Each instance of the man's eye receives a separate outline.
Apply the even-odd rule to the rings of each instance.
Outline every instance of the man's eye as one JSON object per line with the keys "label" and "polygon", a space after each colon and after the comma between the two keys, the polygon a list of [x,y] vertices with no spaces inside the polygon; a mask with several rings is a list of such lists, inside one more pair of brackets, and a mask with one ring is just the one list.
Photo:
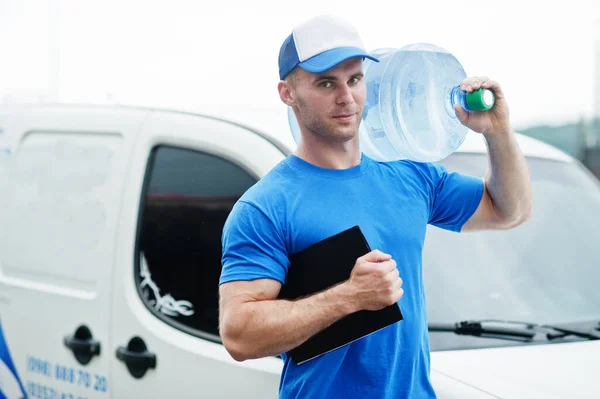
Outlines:
{"label": "man's eye", "polygon": [[355,77],[351,79],[350,82],[351,83],[355,83],[359,82],[361,78],[359,77]]}
{"label": "man's eye", "polygon": [[321,82],[320,85],[321,87],[328,88],[332,87],[332,83],[327,81],[325,82]]}

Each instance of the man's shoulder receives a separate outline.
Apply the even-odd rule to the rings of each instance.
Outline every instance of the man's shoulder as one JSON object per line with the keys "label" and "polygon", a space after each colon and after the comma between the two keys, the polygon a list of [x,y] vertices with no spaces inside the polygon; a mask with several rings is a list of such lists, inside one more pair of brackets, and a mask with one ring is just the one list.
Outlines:
{"label": "man's shoulder", "polygon": [[281,232],[287,209],[288,199],[298,188],[298,183],[294,189],[292,183],[294,179],[294,172],[286,164],[285,159],[276,165],[264,176],[242,194],[233,207],[227,218],[223,232],[224,237],[239,235],[246,236],[257,229],[263,232],[270,231],[276,231]]}
{"label": "man's shoulder", "polygon": [[239,201],[247,203],[260,208],[264,206],[277,204],[296,189],[298,188],[298,180],[295,175],[295,171],[287,165],[287,159],[284,159],[276,165],[264,176],[260,179],[243,194]]}
{"label": "man's shoulder", "polygon": [[438,178],[445,171],[445,167],[441,164],[430,162],[425,162],[404,159],[400,160],[387,162],[376,162],[381,170],[387,169],[395,175],[404,179],[411,179],[422,180],[424,179],[428,181]]}

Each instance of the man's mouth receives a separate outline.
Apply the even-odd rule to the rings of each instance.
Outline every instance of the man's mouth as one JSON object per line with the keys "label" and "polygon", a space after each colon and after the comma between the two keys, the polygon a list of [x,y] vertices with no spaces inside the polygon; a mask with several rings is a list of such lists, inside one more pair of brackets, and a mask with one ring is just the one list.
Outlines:
{"label": "man's mouth", "polygon": [[343,114],[335,115],[332,117],[339,121],[345,122],[347,121],[351,121],[355,115],[355,113],[351,113],[347,114]]}

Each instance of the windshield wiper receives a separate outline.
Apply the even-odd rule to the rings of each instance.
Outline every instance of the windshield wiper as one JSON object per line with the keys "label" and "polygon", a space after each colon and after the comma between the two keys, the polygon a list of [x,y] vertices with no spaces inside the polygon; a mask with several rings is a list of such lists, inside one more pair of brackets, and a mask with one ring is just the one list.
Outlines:
{"label": "windshield wiper", "polygon": [[536,333],[515,328],[497,327],[484,327],[480,321],[462,321],[457,323],[429,323],[428,330],[431,332],[452,332],[459,335],[468,335],[482,337],[505,339],[524,341],[531,341],[535,337]]}
{"label": "windshield wiper", "polygon": [[569,328],[565,328],[560,326],[517,321],[497,320],[492,319],[490,320],[483,320],[480,322],[498,323],[519,325],[523,325],[528,329],[536,329],[553,330],[559,333],[546,333],[546,339],[551,340],[559,338],[563,338],[567,336],[574,336],[591,340],[600,340],[600,335],[596,334]]}
{"label": "windshield wiper", "polygon": [[[600,340],[600,335],[558,326],[517,321],[499,320],[488,319],[490,320],[467,321],[463,321],[456,323],[433,323],[429,324],[429,331],[436,332],[453,332],[460,335],[468,335],[509,339],[524,340],[522,341],[532,340],[540,330],[552,330],[556,333],[547,332],[545,335],[547,340],[552,340],[562,338],[569,336],[574,336],[591,340]],[[483,326],[488,323],[496,324],[522,326],[524,328],[514,328]]]}
{"label": "windshield wiper", "polygon": [[552,329],[558,332],[557,334],[552,334],[550,333],[546,334],[548,340],[551,340],[568,336],[575,336],[583,338],[586,338],[590,340],[600,340],[600,335],[592,333],[588,333],[583,331],[568,329],[561,327],[549,325],[542,325],[541,327]]}

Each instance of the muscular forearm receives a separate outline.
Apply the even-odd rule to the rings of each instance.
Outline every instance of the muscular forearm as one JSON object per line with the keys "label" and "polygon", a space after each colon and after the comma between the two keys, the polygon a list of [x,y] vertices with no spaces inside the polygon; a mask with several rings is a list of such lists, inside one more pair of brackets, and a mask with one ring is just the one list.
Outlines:
{"label": "muscular forearm", "polygon": [[280,354],[296,347],[304,342],[313,335],[329,326],[341,318],[358,310],[354,302],[352,293],[346,284],[340,284],[329,289],[305,298],[293,301],[283,300],[261,300],[245,301],[236,308],[236,315],[225,315],[225,320],[223,324],[225,331],[220,332],[226,346],[234,359],[240,361],[248,359]]}
{"label": "muscular forearm", "polygon": [[486,186],[495,208],[502,220],[509,225],[515,225],[529,218],[531,213],[531,187],[529,171],[524,158],[518,145],[514,131],[507,131],[484,135],[489,148],[490,170],[486,179]]}

